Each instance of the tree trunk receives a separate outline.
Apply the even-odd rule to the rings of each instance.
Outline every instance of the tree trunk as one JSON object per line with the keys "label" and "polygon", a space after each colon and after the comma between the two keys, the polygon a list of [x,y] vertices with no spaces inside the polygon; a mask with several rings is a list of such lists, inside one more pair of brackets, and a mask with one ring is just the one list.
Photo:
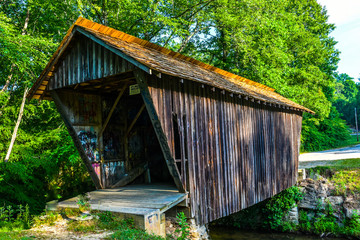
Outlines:
{"label": "tree trunk", "polygon": [[0,93],[5,92],[8,88],[13,76],[13,70],[15,66],[15,64],[12,64],[10,71],[10,74],[8,76],[5,84],[0,92]]}
{"label": "tree trunk", "polygon": [[16,139],[18,129],[23,115],[24,106],[25,106],[26,97],[28,92],[28,88],[25,88],[23,97],[17,121],[14,129],[13,132],[11,140],[6,156],[4,160],[6,162],[9,160],[10,156],[10,155],[12,151],[13,146]]}
{"label": "tree trunk", "polygon": [[27,13],[26,17],[22,31],[22,35],[26,35],[26,31],[28,27],[30,12],[28,7],[27,12]]}
{"label": "tree trunk", "polygon": [[[26,98],[28,92],[28,88],[26,87],[24,91],[24,93],[17,121],[14,129],[13,132],[10,144],[6,155],[4,161],[6,162],[9,160],[12,150],[14,144],[16,139],[17,133],[23,114]],[[29,8],[28,7],[24,24],[21,35],[26,35],[26,31],[28,27],[29,20],[30,14]],[[13,74],[13,70],[15,66],[15,64],[13,64],[10,71],[10,74],[6,83],[4,87],[6,86],[5,90],[6,90],[9,84]],[[2,92],[4,89],[3,87]],[[21,43],[22,42],[18,43],[21,44]]]}

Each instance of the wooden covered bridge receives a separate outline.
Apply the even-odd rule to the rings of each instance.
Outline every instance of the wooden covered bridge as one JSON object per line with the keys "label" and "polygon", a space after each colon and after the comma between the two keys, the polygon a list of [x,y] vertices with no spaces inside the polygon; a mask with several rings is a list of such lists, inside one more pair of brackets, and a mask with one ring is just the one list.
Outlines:
{"label": "wooden covered bridge", "polygon": [[[111,195],[120,186],[146,184],[153,187],[158,183],[173,185],[172,193],[178,193],[190,209],[190,215],[201,225],[236,212],[266,199],[295,184],[298,162],[302,113],[311,111],[279,95],[271,88],[198,61],[149,42],[80,17],[70,29],[46,67],[32,88],[28,97],[34,99],[53,100],[59,111],[97,189],[106,197]],[[171,203],[179,203],[179,197]]]}

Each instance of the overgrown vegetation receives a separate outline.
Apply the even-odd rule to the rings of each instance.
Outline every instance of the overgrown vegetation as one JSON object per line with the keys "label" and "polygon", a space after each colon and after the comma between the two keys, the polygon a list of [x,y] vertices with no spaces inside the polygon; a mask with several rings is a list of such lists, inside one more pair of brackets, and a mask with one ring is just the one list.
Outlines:
{"label": "overgrown vegetation", "polygon": [[337,162],[337,163],[330,167],[329,166],[323,167],[318,167],[308,170],[310,176],[316,173],[320,175],[325,176],[334,184],[335,188],[334,190],[336,195],[344,196],[345,197],[350,195],[356,195],[360,196],[360,159],[349,159],[347,160],[341,160]]}
{"label": "overgrown vegetation", "polygon": [[349,127],[347,126],[345,121],[340,118],[340,115],[336,109],[337,108],[332,107],[330,112],[329,117],[322,120],[315,118],[306,114],[304,117],[301,138],[301,152],[307,152],[323,150],[345,146],[350,145],[355,142],[352,141],[353,139],[350,135]]}
{"label": "overgrown vegetation", "polygon": [[346,218],[344,222],[341,225],[334,215],[334,211],[330,203],[325,204],[325,208],[319,207],[315,210],[315,214],[311,219],[305,211],[300,211],[299,216],[300,214],[299,224],[296,230],[307,233],[314,233],[318,235],[325,236],[330,236],[328,235],[337,236],[345,235],[347,236],[360,237],[360,216],[355,215],[351,218]]}
{"label": "overgrown vegetation", "polygon": [[91,220],[75,221],[71,221],[68,225],[68,230],[81,233],[94,233],[100,230],[114,231],[108,239],[125,240],[134,240],[139,239],[160,240],[164,238],[155,235],[146,233],[145,231],[138,228],[134,225],[134,222],[131,218],[125,219],[117,215],[110,212],[98,212],[91,214],[96,217]]}
{"label": "overgrown vegetation", "polygon": [[[345,216],[345,212],[341,213],[340,219],[336,217],[335,210],[329,201],[323,202],[319,198],[315,210],[311,211],[299,210],[298,224],[287,218],[289,210],[295,206],[302,199],[303,194],[298,187],[292,187],[278,194],[272,198],[243,210],[237,213],[219,220],[213,224],[220,225],[231,226],[242,229],[249,229],[266,231],[295,232],[314,234],[322,236],[337,236],[360,237],[360,216],[353,214],[351,218]],[[348,197],[360,196],[360,178],[359,159],[350,160],[350,162],[357,161],[357,166],[353,167],[318,167],[306,171],[309,176],[321,175],[326,177],[334,186],[331,190],[333,195]]]}
{"label": "overgrown vegetation", "polygon": [[267,202],[262,210],[262,214],[265,218],[263,222],[263,228],[265,229],[281,231],[290,231],[296,228],[295,224],[291,222],[285,220],[285,215],[302,199],[303,195],[298,187],[292,187],[287,189],[273,197]]}
{"label": "overgrown vegetation", "polygon": [[[85,214],[79,209],[73,209],[69,208],[63,209],[59,212],[55,211],[47,211],[35,216],[30,214],[30,210],[28,206],[23,207],[21,204],[17,208],[13,208],[11,205],[5,206],[0,207],[0,240],[7,239],[11,236],[11,239],[23,239],[23,240],[36,238],[32,232],[23,232],[23,230],[27,230],[33,227],[40,228],[43,226],[55,226],[57,222],[66,219],[67,223],[66,230],[80,234],[93,233],[97,233],[100,231],[109,231],[110,235],[105,239],[127,240],[131,239],[136,240],[140,239],[155,240],[161,240],[165,238],[152,234],[150,234],[135,226],[133,219],[120,217],[120,216],[111,212],[91,211],[92,214]],[[177,237],[169,235],[165,239],[172,239],[185,240],[189,239],[190,233],[190,227],[184,213],[181,212],[176,216],[179,227],[176,232],[181,234]],[[80,195],[79,199],[81,206],[88,204],[86,197]],[[90,207],[82,210],[90,211]],[[45,237],[40,234],[40,238]],[[51,237],[60,237],[55,235]]]}
{"label": "overgrown vegetation", "polygon": [[29,207],[27,204],[24,208],[24,206],[20,205],[15,208],[11,205],[2,205],[4,206],[0,206],[0,232],[6,232],[19,231],[30,228],[32,221],[32,217],[30,214]]}
{"label": "overgrown vegetation", "polygon": [[[50,211],[45,212],[38,216],[30,216],[30,212],[28,207],[24,208],[20,207],[15,210],[10,206],[0,207],[0,239],[9,239],[9,235],[13,239],[34,239],[32,232],[22,232],[22,230],[29,229],[33,226],[36,227],[40,227],[45,225],[52,226],[56,224],[56,222],[65,218],[71,217],[71,219],[78,218],[82,216],[79,210],[66,209],[61,213]],[[109,212],[95,212],[91,215],[93,218],[89,220],[70,220],[67,225],[67,231],[75,232],[80,234],[89,233],[96,233],[99,231],[111,231],[108,239],[126,240],[131,239],[135,240],[139,239],[160,240],[164,238],[151,234],[149,234],[135,226],[132,219],[125,219]]]}
{"label": "overgrown vegetation", "polygon": [[[348,75],[336,73],[339,54],[335,47],[336,43],[330,34],[336,26],[327,22],[328,17],[325,10],[315,0],[283,1],[243,0],[216,0],[212,1],[194,0],[155,1],[111,0],[101,2],[88,0],[53,1],[49,0],[3,0],[0,4],[0,179],[0,206],[10,206],[15,209],[20,205],[28,205],[32,215],[42,213],[46,201],[74,196],[93,189],[92,183],[52,102],[46,101],[30,101],[25,104],[24,113],[8,163],[4,161],[18,114],[24,91],[34,83],[67,30],[79,15],[139,37],[258,82],[264,83],[286,97],[315,111],[315,116],[305,114],[303,123],[301,151],[313,151],[343,146],[351,142],[347,125],[354,126],[353,107],[359,106],[360,96],[359,88]],[[278,224],[269,227],[276,229]]]}
{"label": "overgrown vegetation", "polygon": [[175,232],[179,232],[182,234],[176,239],[179,240],[185,240],[189,239],[190,232],[190,228],[188,222],[187,224],[187,219],[184,213],[185,212],[179,212],[177,215],[178,225],[179,223],[180,228],[175,230]]}
{"label": "overgrown vegetation", "polygon": [[271,230],[280,231],[287,231],[295,229],[295,225],[289,222],[285,221],[285,216],[291,208],[293,208],[299,200],[301,200],[303,195],[300,191],[299,188],[294,186],[283,191],[272,198],[259,203],[243,210],[238,213],[229,216],[219,220],[215,222],[215,224],[235,226],[234,227],[245,229],[263,230],[267,231]]}

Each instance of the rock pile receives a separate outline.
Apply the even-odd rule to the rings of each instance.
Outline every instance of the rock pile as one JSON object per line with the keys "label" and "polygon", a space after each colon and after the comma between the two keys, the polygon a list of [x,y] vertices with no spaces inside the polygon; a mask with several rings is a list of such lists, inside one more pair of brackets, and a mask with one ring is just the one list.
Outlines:
{"label": "rock pile", "polygon": [[[203,226],[196,225],[194,219],[190,219],[188,220],[189,228],[189,239],[194,240],[204,240],[209,239],[207,228]],[[175,237],[176,238],[180,237],[181,233],[179,232],[180,228],[178,221],[175,217],[166,217],[166,235],[170,235]]]}
{"label": "rock pile", "polygon": [[307,212],[308,218],[311,220],[315,215],[315,211],[320,211],[324,210],[327,205],[330,205],[333,210],[333,214],[337,219],[340,224],[345,218],[352,218],[355,214],[360,215],[360,197],[352,195],[350,196],[340,196],[336,194],[335,187],[330,181],[318,175],[313,179],[308,178],[298,182],[298,187],[303,191],[304,195],[303,199],[299,202],[297,206],[292,209],[289,213],[287,219],[294,223],[298,223],[299,210],[303,210]]}

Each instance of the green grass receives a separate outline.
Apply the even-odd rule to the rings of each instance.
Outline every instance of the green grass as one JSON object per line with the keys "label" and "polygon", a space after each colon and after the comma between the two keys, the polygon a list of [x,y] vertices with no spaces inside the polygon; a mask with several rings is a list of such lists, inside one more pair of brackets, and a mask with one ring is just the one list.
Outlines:
{"label": "green grass", "polygon": [[0,240],[10,240],[8,239],[17,240],[25,240],[36,239],[31,237],[25,236],[25,233],[21,232],[14,231],[12,232],[0,232]]}
{"label": "green grass", "polygon": [[350,159],[338,160],[330,161],[329,165],[335,167],[347,169],[360,168],[360,158],[356,158],[358,159]]}
{"label": "green grass", "polygon": [[306,162],[300,162],[299,164],[299,168],[312,169],[311,171],[313,172],[319,170],[320,170],[323,174],[325,170],[329,170],[331,169],[335,171],[336,170],[356,169],[360,169],[360,158],[356,158],[358,159],[353,159],[333,160],[323,160],[311,162],[312,161]]}
{"label": "green grass", "polygon": [[360,159],[348,159],[344,160],[331,161],[327,166],[321,166],[310,169],[310,175],[313,173],[317,173],[327,178],[334,184],[335,188],[334,193],[337,195],[347,196],[348,195],[360,195]]}
{"label": "green grass", "polygon": [[[95,233],[101,230],[109,230],[115,232],[107,239],[139,239],[160,240],[165,239],[158,236],[146,233],[145,231],[136,227],[132,219],[125,219],[109,212],[95,212],[92,214],[94,218],[90,220],[77,221],[75,220],[68,222],[67,229],[69,231],[79,233]],[[11,218],[10,220],[0,221],[0,240],[9,240],[7,239],[23,240],[36,239],[30,236],[28,232],[23,230],[30,228],[25,226],[23,222],[18,219]],[[54,225],[57,220],[61,219],[62,214],[67,216],[78,217],[80,216],[78,211],[68,210],[64,210],[61,214],[57,212],[48,212],[36,217],[32,220],[33,226],[50,225]]]}
{"label": "green grass", "polygon": [[356,170],[342,170],[335,173],[331,179],[335,186],[335,190],[336,194],[346,196],[350,194],[352,195],[356,194],[360,194],[360,170],[358,169]]}
{"label": "green grass", "polygon": [[86,221],[76,221],[70,222],[68,226],[68,230],[80,233],[96,232],[98,230],[112,230],[115,232],[108,238],[111,239],[121,240],[124,239],[139,239],[160,240],[164,239],[164,238],[151,234],[146,233],[143,229],[136,228],[132,219],[124,219],[110,212],[99,212],[96,214],[98,218]]}

